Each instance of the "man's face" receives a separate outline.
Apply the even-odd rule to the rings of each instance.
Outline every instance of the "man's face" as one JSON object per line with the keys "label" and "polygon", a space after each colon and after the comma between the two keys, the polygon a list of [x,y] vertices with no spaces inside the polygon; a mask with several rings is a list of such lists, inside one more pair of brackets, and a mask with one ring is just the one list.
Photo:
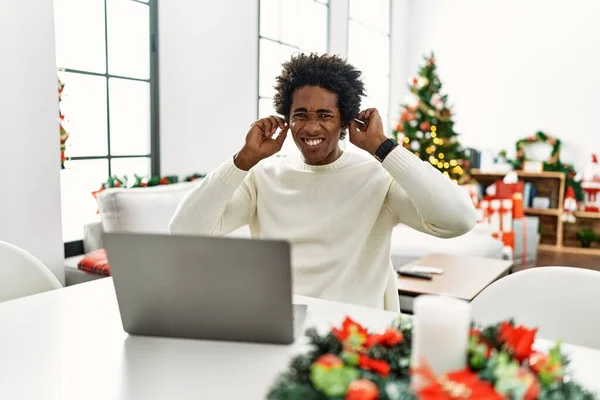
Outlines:
{"label": "man's face", "polygon": [[290,112],[290,127],[294,141],[302,154],[305,162],[311,165],[325,165],[334,161],[342,154],[339,145],[339,139],[342,127],[340,112],[337,106],[337,95],[317,86],[306,86],[296,90],[293,94]]}

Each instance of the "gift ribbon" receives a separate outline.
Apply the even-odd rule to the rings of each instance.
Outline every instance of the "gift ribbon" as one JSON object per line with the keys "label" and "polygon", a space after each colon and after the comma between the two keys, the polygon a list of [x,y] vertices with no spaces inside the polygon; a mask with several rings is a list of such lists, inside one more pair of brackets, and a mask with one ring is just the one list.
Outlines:
{"label": "gift ribbon", "polygon": [[524,266],[527,260],[527,246],[526,248],[527,242],[527,237],[526,220],[525,218],[521,218],[522,222],[522,263]]}

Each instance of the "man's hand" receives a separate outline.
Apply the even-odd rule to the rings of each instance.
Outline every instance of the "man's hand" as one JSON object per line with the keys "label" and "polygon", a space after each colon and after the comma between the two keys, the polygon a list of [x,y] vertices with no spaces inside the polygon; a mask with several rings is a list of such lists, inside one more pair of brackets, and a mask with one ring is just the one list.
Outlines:
{"label": "man's hand", "polygon": [[350,142],[356,146],[374,155],[379,146],[388,138],[384,133],[383,124],[379,113],[376,108],[371,108],[364,111],[361,111],[356,118],[365,122],[365,125],[360,125],[355,121],[351,121],[349,126],[350,138]]}
{"label": "man's hand", "polygon": [[[271,116],[259,120],[253,123],[246,137],[246,142],[243,148],[234,158],[234,163],[238,168],[246,171],[250,169],[260,161],[273,155],[280,151],[286,137],[289,126],[281,117]],[[281,130],[280,134],[275,138],[273,137],[279,127]]]}

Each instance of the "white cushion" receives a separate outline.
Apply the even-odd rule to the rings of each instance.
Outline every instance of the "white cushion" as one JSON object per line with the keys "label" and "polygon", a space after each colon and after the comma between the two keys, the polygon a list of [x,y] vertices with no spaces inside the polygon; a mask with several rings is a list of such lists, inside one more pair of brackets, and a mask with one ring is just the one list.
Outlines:
{"label": "white cushion", "polygon": [[[196,181],[142,188],[110,188],[98,194],[97,200],[102,222],[101,229],[91,224],[86,229],[86,239],[84,245],[91,250],[102,247],[101,236],[102,232],[115,232],[120,231],[142,233],[168,233],[168,226],[179,204],[187,193],[201,181]],[[244,226],[226,236],[235,237],[250,238],[249,226]]]}
{"label": "white cushion", "polygon": [[84,232],[83,241],[84,253],[88,253],[94,250],[98,249],[103,248],[102,234],[103,232],[102,222],[100,221],[98,222],[92,222],[84,225]]}
{"label": "white cushion", "polygon": [[439,238],[417,231],[405,225],[400,225],[394,228],[392,233],[391,250],[391,256],[393,265],[397,268],[416,260],[428,254],[434,253],[452,255],[462,255],[467,256],[493,258],[501,259],[503,245],[501,241],[493,238],[491,235],[491,230],[483,224],[479,224],[473,230],[464,235],[454,238],[447,239]]}
{"label": "white cushion", "polygon": [[144,233],[167,233],[169,224],[179,204],[184,197],[198,182],[185,182],[175,184],[141,188],[112,188],[105,190],[97,195],[97,200],[102,221],[102,227],[105,232],[115,232],[120,231]]}

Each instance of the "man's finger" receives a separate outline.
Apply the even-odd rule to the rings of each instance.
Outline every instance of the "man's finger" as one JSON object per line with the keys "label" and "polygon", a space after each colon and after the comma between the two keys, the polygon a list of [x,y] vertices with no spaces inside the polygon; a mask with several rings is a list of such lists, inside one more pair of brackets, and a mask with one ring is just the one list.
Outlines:
{"label": "man's finger", "polygon": [[351,138],[359,133],[359,130],[355,121],[350,121],[350,123],[348,127],[349,133]]}
{"label": "man's finger", "polygon": [[279,126],[279,122],[276,118],[275,116],[270,116],[269,119],[271,122],[271,129],[269,132],[269,137],[271,137],[271,139],[276,132]]}
{"label": "man's finger", "polygon": [[264,118],[258,121],[259,124],[262,124],[263,128],[262,130],[265,135],[268,136],[269,136],[271,128],[272,128],[272,123],[270,119],[268,118]]}
{"label": "man's finger", "polygon": [[284,119],[276,116],[277,117],[275,117],[278,123],[279,128],[283,130],[286,124]]}
{"label": "man's finger", "polygon": [[288,125],[285,125],[275,140],[280,146],[283,145],[284,142],[286,138],[289,127]]}

